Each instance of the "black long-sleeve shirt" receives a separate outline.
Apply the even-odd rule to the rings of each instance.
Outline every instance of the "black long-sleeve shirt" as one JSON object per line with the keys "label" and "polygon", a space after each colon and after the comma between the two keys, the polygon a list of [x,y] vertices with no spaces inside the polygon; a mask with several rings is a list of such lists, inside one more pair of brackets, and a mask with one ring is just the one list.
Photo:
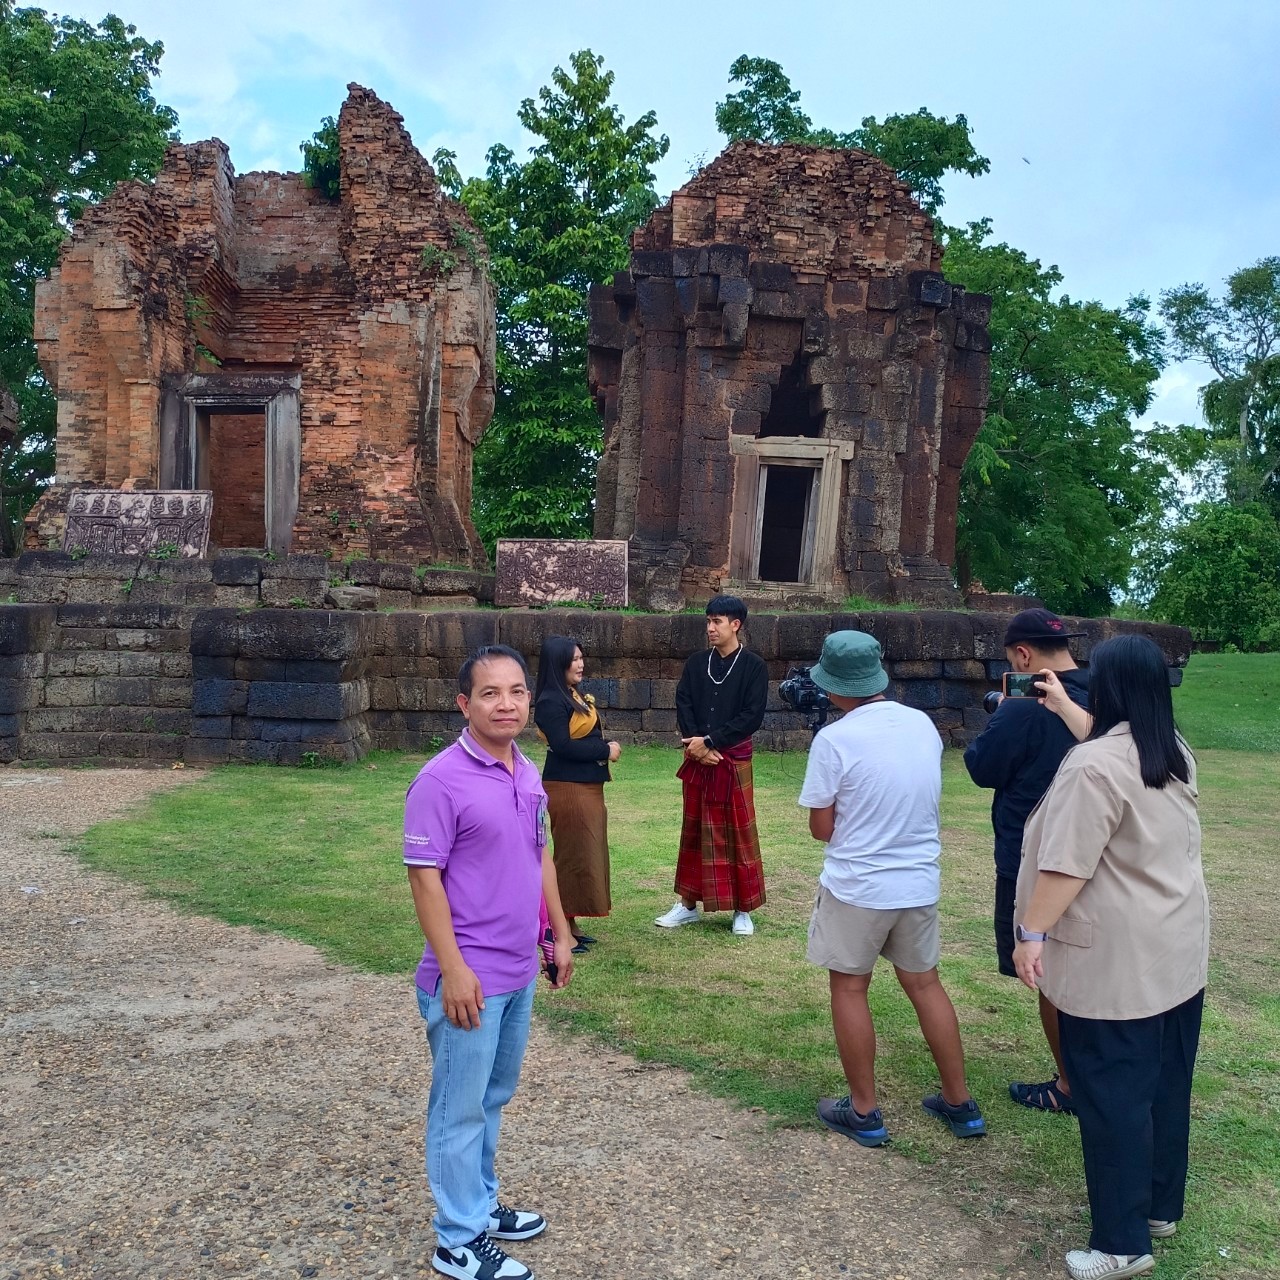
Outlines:
{"label": "black long-sleeve shirt", "polygon": [[612,780],[608,766],[609,746],[604,737],[599,720],[590,734],[580,738],[571,738],[569,730],[571,710],[565,699],[552,690],[539,699],[534,708],[535,723],[547,741],[548,749],[542,773],[544,781],[599,783]]}
{"label": "black long-sleeve shirt", "polygon": [[[964,762],[975,785],[995,790],[991,814],[995,838],[995,862],[998,876],[1016,879],[1020,867],[1024,824],[1047,790],[1064,756],[1077,741],[1062,719],[1032,698],[1005,698],[993,714],[985,730],[965,749]],[[1088,671],[1070,668],[1057,674],[1072,701],[1088,709]]]}
{"label": "black long-sleeve shirt", "polygon": [[676,690],[677,719],[683,737],[702,736],[716,749],[735,746],[751,737],[762,725],[768,694],[768,674],[765,662],[755,653],[742,647],[727,659],[710,649],[694,654],[687,660]]}

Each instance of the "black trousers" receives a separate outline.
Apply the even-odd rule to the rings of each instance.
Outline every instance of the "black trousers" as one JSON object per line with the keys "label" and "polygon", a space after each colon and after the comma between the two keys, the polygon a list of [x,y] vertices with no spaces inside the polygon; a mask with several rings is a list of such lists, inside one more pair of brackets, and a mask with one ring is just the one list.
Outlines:
{"label": "black trousers", "polygon": [[1016,879],[997,875],[996,880],[993,919],[998,968],[1002,975],[1017,978],[1017,971],[1013,964]]}
{"label": "black trousers", "polygon": [[1203,1010],[1203,990],[1179,1006],[1155,1016],[1129,1020],[1082,1019],[1059,1011],[1062,1051],[1080,1127],[1085,1171],[1092,1218],[1090,1247],[1112,1254],[1140,1255],[1151,1251],[1148,1218],[1177,1222],[1183,1216],[1188,1157],[1191,1085]]}

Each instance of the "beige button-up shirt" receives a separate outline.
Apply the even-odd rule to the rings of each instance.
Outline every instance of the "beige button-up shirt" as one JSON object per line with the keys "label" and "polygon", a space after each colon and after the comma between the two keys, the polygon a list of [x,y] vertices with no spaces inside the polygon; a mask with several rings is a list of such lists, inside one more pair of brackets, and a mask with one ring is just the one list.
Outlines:
{"label": "beige button-up shirt", "polygon": [[1167,1011],[1195,995],[1206,984],[1209,934],[1209,903],[1203,876],[1194,760],[1188,784],[1173,779],[1162,789],[1146,788],[1141,778],[1137,750],[1126,722],[1100,738],[1080,744],[1064,760],[1051,786],[1026,823],[1014,918],[1021,923],[1041,870],[1058,872],[1089,881],[1048,933],[1043,952],[1041,990],[1058,1009],[1078,1017],[1114,1020],[1143,1018]]}

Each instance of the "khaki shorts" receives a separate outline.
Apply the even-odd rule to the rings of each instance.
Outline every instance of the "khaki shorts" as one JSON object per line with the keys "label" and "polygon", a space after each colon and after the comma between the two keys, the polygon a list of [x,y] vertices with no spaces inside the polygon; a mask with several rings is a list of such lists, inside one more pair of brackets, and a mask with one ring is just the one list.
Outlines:
{"label": "khaki shorts", "polygon": [[878,957],[882,955],[894,966],[906,972],[923,973],[937,967],[940,957],[940,931],[937,905],[881,910],[849,905],[836,898],[824,887],[820,887],[809,927],[807,957],[810,962],[827,969],[849,974],[864,975],[871,972]]}

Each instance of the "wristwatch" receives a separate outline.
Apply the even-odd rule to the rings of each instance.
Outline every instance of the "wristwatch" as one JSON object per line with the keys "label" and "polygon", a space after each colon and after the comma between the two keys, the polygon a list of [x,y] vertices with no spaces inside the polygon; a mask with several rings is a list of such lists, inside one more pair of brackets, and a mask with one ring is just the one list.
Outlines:
{"label": "wristwatch", "polygon": [[709,751],[715,749],[710,736],[704,736],[702,740],[705,748]]}
{"label": "wristwatch", "polygon": [[1046,932],[1027,931],[1020,923],[1015,926],[1015,937],[1018,942],[1044,942],[1048,936]]}

